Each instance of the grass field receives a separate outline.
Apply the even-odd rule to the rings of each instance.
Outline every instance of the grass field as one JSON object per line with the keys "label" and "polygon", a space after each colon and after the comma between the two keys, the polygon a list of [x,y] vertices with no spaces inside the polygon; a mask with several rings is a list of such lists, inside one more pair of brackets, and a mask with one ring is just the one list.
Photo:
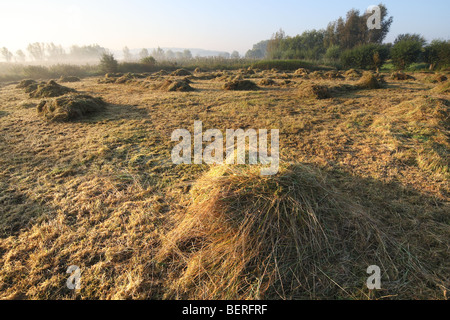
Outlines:
{"label": "grass field", "polygon": [[[448,299],[450,272],[449,99],[449,90],[431,90],[442,85],[425,81],[429,74],[414,73],[415,80],[395,81],[386,76],[386,82],[380,90],[333,90],[356,84],[358,79],[321,79],[322,70],[303,77],[290,72],[256,70],[255,74],[241,73],[241,77],[258,83],[261,78],[271,78],[276,84],[253,91],[225,91],[223,86],[228,77],[236,77],[240,71],[225,71],[221,74],[197,73],[190,77],[192,92],[167,92],[153,89],[153,83],[174,77],[150,74],[131,78],[124,83],[102,83],[101,78],[92,77],[64,85],[84,94],[102,98],[107,104],[104,110],[71,122],[50,122],[37,112],[36,107],[42,99],[32,98],[14,83],[2,83],[0,90],[0,299],[170,299],[174,298],[207,299]],[[249,167],[229,168],[230,172],[216,172],[218,168],[206,165],[173,165],[170,155],[175,143],[170,141],[172,132],[181,128],[193,131],[194,120],[201,120],[205,129],[279,129],[282,169],[278,176],[260,180]],[[263,221],[259,221],[257,201],[270,212],[314,212],[315,216],[304,229],[301,222],[283,230],[283,224],[262,234]],[[366,288],[367,266],[377,263],[383,271],[383,290],[373,291]],[[299,87],[313,83],[331,88],[331,98],[300,97]],[[67,269],[72,264],[82,269],[82,290],[72,291],[66,287]],[[277,256],[269,252],[286,248],[275,263],[263,258]],[[292,239],[303,239],[291,249],[305,248],[304,252],[289,251]],[[194,222],[199,211],[205,220]],[[279,237],[284,230],[294,238]],[[239,221],[244,221],[248,229],[240,229]],[[243,215],[235,221],[226,215]],[[271,199],[281,206],[275,210]],[[245,198],[257,200],[247,204]]]}

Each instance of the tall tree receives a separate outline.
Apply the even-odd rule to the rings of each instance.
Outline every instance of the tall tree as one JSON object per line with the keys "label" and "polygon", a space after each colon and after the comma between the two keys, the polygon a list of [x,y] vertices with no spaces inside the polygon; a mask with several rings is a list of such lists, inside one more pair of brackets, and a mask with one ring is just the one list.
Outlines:
{"label": "tall tree", "polygon": [[6,47],[3,47],[0,51],[2,56],[5,61],[9,63],[10,62],[11,62],[13,55]]}
{"label": "tall tree", "polygon": [[28,45],[27,50],[30,54],[34,60],[39,61],[43,61],[45,57],[45,45],[42,43],[37,42]]}
{"label": "tall tree", "polygon": [[126,45],[123,49],[124,62],[125,61],[131,61],[132,59],[132,55],[129,48]]}

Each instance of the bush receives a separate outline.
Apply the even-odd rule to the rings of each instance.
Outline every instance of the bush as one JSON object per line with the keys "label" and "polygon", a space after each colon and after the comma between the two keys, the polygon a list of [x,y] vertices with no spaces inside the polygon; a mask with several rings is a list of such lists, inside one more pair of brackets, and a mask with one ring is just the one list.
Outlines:
{"label": "bush", "polygon": [[156,59],[151,56],[147,56],[149,57],[146,57],[140,60],[141,63],[145,65],[153,67],[156,66]]}
{"label": "bush", "polygon": [[411,64],[420,60],[422,52],[422,46],[421,42],[414,40],[402,40],[395,44],[391,50],[391,54],[393,63],[398,70],[403,70],[410,66]]}
{"label": "bush", "polygon": [[277,69],[281,70],[294,71],[300,68],[313,69],[313,65],[311,63],[300,60],[262,60],[264,61],[259,61],[253,64],[251,68],[265,70]]}
{"label": "bush", "polygon": [[108,54],[104,53],[101,58],[100,63],[100,70],[104,73],[116,73],[118,70],[118,63],[113,54]]}
{"label": "bush", "polygon": [[389,49],[386,45],[372,44],[366,44],[368,45],[363,45],[344,51],[341,56],[341,62],[343,66],[348,68],[371,69],[378,70],[384,63],[388,59],[389,55]]}
{"label": "bush", "polygon": [[424,57],[426,62],[430,64],[430,69],[438,68],[442,68],[450,65],[450,41],[433,40],[430,45],[425,48]]}

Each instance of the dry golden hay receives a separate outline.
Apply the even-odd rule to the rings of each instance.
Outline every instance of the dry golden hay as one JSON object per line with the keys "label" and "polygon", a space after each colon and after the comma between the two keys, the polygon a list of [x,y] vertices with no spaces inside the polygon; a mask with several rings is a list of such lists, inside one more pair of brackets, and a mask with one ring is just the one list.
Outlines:
{"label": "dry golden hay", "polygon": [[259,85],[264,86],[273,86],[278,85],[278,83],[272,79],[268,78],[264,78],[259,81]]}
{"label": "dry golden hay", "polygon": [[32,85],[37,85],[37,83],[36,81],[31,79],[28,79],[26,80],[19,81],[21,82],[15,87],[18,89],[24,89]]}
{"label": "dry golden hay", "polygon": [[360,80],[356,83],[355,88],[356,89],[378,89],[382,88],[383,79],[377,75],[375,75],[370,72],[364,72],[364,73]]}
{"label": "dry golden hay", "polygon": [[324,85],[319,85],[306,83],[302,83],[304,84],[301,84],[298,90],[298,94],[300,97],[307,98],[322,99],[326,99],[331,98],[331,91],[328,87]]}
{"label": "dry golden hay", "polygon": [[361,77],[361,73],[358,71],[354,69],[351,69],[347,70],[344,74],[345,78],[356,79],[354,78],[359,78]]}
{"label": "dry golden hay", "polygon": [[324,76],[328,79],[332,80],[333,79],[344,79],[344,78],[340,72],[336,71],[329,71],[325,73]]}
{"label": "dry golden hay", "polygon": [[30,92],[30,97],[33,98],[42,98],[57,97],[70,93],[76,92],[76,90],[57,84],[55,81],[51,80],[47,83],[41,84],[40,83],[34,91]]}
{"label": "dry golden hay", "polygon": [[201,68],[197,67],[196,69],[195,67],[194,73],[203,73],[204,72]]}
{"label": "dry golden hay", "polygon": [[89,114],[102,110],[106,104],[101,98],[97,98],[87,95],[79,95],[71,94],[49,100],[44,100],[39,103],[37,107],[38,113],[46,118],[47,120],[57,122],[66,122],[78,119]]}
{"label": "dry golden hay", "polygon": [[192,74],[191,72],[185,69],[179,69],[171,73],[171,76],[191,76]]}
{"label": "dry golden hay", "polygon": [[161,70],[159,71],[154,73],[153,75],[156,76],[163,76],[170,75],[168,74],[170,73],[165,70]]}
{"label": "dry golden hay", "polygon": [[411,80],[415,80],[415,78],[403,72],[399,71],[391,74],[391,79],[400,81]]}
{"label": "dry golden hay", "polygon": [[259,90],[260,88],[253,82],[249,80],[243,80],[235,79],[233,80],[228,82],[224,84],[223,88],[226,90],[237,91],[244,91]]}
{"label": "dry golden hay", "polygon": [[195,89],[190,86],[189,83],[183,80],[171,80],[167,79],[155,87],[155,89],[168,92],[186,92],[195,91]]}
{"label": "dry golden hay", "polygon": [[124,84],[131,83],[135,81],[135,76],[130,73],[128,73],[116,79],[115,82],[117,84]]}
{"label": "dry golden hay", "polygon": [[[191,192],[192,198],[185,212],[180,212],[176,220],[174,229],[165,236],[155,260],[168,266],[172,270],[171,281],[166,298],[199,299],[231,299],[235,300],[258,299],[331,299],[339,297],[352,298],[361,292],[361,277],[355,277],[353,271],[364,277],[367,267],[371,265],[382,265],[388,278],[392,277],[384,289],[391,293],[406,283],[390,282],[397,278],[398,273],[415,267],[411,257],[402,253],[394,239],[385,233],[390,229],[377,219],[334,189],[319,172],[306,165],[281,166],[279,175],[262,178],[259,166],[226,166],[214,167],[196,182]],[[338,286],[346,287],[343,292]]]}
{"label": "dry golden hay", "polygon": [[299,76],[303,76],[308,74],[308,71],[307,70],[303,68],[301,68],[297,69],[294,73],[294,75]]}
{"label": "dry golden hay", "polygon": [[59,80],[59,82],[65,83],[80,82],[81,80],[81,79],[75,76],[61,76]]}
{"label": "dry golden hay", "polygon": [[450,83],[449,81],[445,81],[447,82],[442,83],[434,88],[430,90],[431,92],[441,94],[449,94],[450,92]]}

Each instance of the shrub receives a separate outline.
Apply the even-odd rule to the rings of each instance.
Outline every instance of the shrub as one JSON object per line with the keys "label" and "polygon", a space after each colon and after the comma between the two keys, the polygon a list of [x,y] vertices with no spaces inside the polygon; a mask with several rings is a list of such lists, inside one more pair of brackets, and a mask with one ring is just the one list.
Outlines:
{"label": "shrub", "polygon": [[344,51],[341,56],[341,63],[346,67],[358,68],[363,69],[371,69],[378,70],[384,63],[388,59],[389,55],[389,51],[388,47],[384,45],[374,44],[366,44],[368,45],[363,45]]}
{"label": "shrub", "polygon": [[397,43],[392,47],[391,54],[392,59],[393,63],[397,69],[401,70],[405,69],[413,63],[418,62],[421,57],[422,51],[422,46],[421,42],[413,40],[402,40]]}
{"label": "shrub", "polygon": [[433,40],[430,45],[425,48],[424,57],[426,62],[430,64],[430,69],[434,69],[435,67],[440,68],[450,65],[450,41]]}

